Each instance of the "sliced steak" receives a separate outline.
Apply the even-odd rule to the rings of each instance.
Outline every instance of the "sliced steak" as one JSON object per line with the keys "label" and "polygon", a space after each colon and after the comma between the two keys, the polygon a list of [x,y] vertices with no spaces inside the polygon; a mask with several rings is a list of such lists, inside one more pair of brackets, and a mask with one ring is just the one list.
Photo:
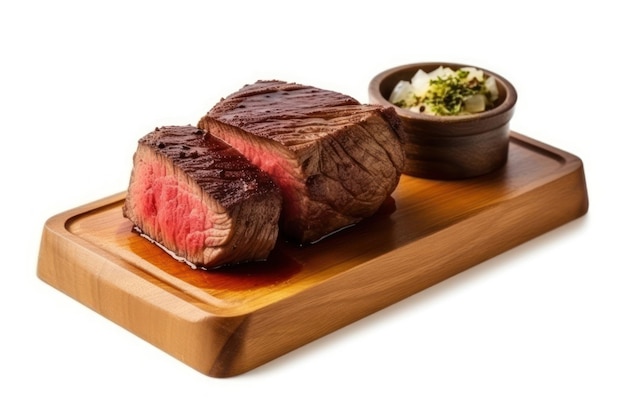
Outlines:
{"label": "sliced steak", "polygon": [[157,129],[139,140],[138,146],[133,158],[133,168],[122,214],[130,220],[149,238],[175,255],[196,266],[207,267],[266,259],[276,242],[281,205],[281,196],[278,188],[268,175],[249,163],[240,153],[222,141],[193,126],[170,126]]}
{"label": "sliced steak", "polygon": [[404,154],[402,148],[403,135],[398,117],[392,108],[361,104],[356,100],[340,93],[283,81],[258,81],[243,88],[220,101],[199,121],[199,127],[224,140],[244,154],[251,162],[270,174],[281,189],[283,196],[282,231],[293,239],[305,243],[316,241],[330,233],[373,215],[397,186],[404,162]]}

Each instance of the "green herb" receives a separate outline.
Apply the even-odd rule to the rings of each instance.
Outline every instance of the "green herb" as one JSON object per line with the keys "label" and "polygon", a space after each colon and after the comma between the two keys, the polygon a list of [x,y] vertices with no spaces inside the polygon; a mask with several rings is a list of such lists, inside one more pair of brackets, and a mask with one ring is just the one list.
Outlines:
{"label": "green herb", "polygon": [[477,80],[476,78],[468,79],[469,71],[459,70],[452,76],[444,78],[438,77],[430,82],[430,88],[424,97],[423,102],[431,107],[434,112],[439,115],[459,115],[463,110],[465,99],[477,94],[485,93],[484,82]]}
{"label": "green herb", "polygon": [[486,98],[486,103],[488,107],[493,104],[491,94],[486,85],[484,80],[480,80],[474,77],[470,78],[470,71],[463,69],[458,69],[452,75],[442,76],[429,80],[429,88],[422,97],[412,94],[406,95],[400,100],[392,104],[405,108],[415,108],[424,113],[428,107],[428,112],[438,115],[456,115],[467,113],[465,107],[465,103],[468,98],[481,94]]}

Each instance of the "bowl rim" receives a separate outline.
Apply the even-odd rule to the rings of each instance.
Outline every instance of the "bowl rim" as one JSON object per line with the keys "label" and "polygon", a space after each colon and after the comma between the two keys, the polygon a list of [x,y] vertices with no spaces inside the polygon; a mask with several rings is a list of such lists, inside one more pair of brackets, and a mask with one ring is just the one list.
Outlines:
{"label": "bowl rim", "polygon": [[[517,101],[517,92],[513,84],[499,74],[484,68],[477,66],[455,62],[430,61],[426,62],[418,62],[400,65],[389,68],[379,73],[372,78],[368,86],[370,98],[376,96],[376,100],[393,107],[399,115],[412,119],[436,122],[457,123],[471,120],[482,119],[498,116],[512,110]],[[427,67],[437,67],[439,66],[448,67],[455,69],[466,67],[471,67],[482,71],[489,76],[493,76],[506,92],[506,96],[503,102],[491,109],[479,113],[464,115],[451,115],[453,116],[423,114],[414,112],[395,105],[380,93],[380,86],[385,79],[398,72],[405,71],[414,68],[416,73],[420,68]]]}

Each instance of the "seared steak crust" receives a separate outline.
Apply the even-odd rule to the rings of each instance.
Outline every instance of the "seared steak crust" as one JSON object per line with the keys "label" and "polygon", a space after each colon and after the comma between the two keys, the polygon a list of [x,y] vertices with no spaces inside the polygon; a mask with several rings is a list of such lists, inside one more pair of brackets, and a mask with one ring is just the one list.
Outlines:
{"label": "seared steak crust", "polygon": [[276,242],[281,203],[280,191],[270,177],[251,164],[237,151],[222,141],[193,126],[170,126],[157,129],[139,140],[138,147],[133,159],[133,167],[128,191],[122,213],[151,239],[171,251],[177,256],[196,266],[211,267],[219,265],[266,259]]}
{"label": "seared steak crust", "polygon": [[224,140],[244,154],[251,162],[270,174],[281,188],[284,202],[281,224],[283,231],[292,238],[303,243],[315,241],[334,231],[355,223],[373,214],[397,186],[404,162],[404,155],[401,145],[403,135],[398,117],[393,109],[374,105],[363,105],[351,97],[335,92],[298,84],[279,81],[258,81],[221,100],[199,122],[199,127]]}

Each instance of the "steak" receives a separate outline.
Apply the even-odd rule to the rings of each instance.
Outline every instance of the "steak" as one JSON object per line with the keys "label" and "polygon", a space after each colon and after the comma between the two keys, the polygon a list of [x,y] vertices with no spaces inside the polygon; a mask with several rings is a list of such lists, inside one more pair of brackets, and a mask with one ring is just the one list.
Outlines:
{"label": "steak", "polygon": [[279,189],[268,175],[249,163],[247,159],[229,145],[193,126],[169,126],[159,128],[140,139],[133,160],[133,166],[128,191],[123,208],[123,215],[133,222],[142,233],[176,257],[181,258],[194,266],[207,267],[266,259],[274,246],[278,235],[278,223],[282,201]]}
{"label": "steak", "polygon": [[247,85],[218,102],[198,123],[199,127],[222,139],[245,155],[252,163],[271,175],[280,188],[283,196],[283,210],[280,222],[281,229],[290,238],[303,243],[314,242],[335,231],[358,222],[374,214],[397,186],[404,165],[403,134],[398,116],[391,107],[361,104],[353,98],[340,93],[303,85],[274,80],[262,81]]}

